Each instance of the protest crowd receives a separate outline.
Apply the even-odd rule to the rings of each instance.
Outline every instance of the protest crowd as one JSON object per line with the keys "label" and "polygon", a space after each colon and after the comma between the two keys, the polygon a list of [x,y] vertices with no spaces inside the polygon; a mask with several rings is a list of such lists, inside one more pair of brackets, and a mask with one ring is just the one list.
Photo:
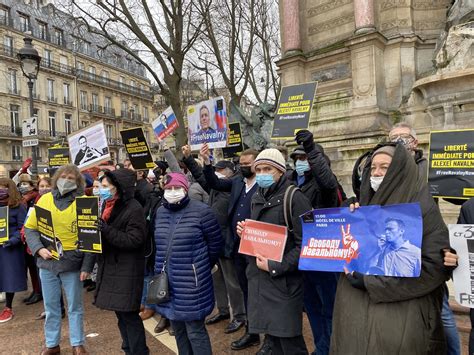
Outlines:
{"label": "protest crowd", "polygon": [[[153,316],[160,316],[155,333],[166,331],[175,337],[180,354],[208,355],[213,351],[207,328],[219,322],[227,322],[223,333],[230,334],[245,328],[243,336],[230,344],[229,352],[255,347],[255,354],[461,354],[460,339],[450,306],[447,284],[459,261],[455,250],[450,245],[448,229],[444,223],[437,203],[430,193],[426,182],[427,162],[417,144],[416,131],[404,122],[393,127],[386,140],[359,158],[353,170],[353,197],[348,198],[331,167],[331,162],[309,130],[299,130],[294,137],[296,146],[290,152],[284,147],[242,151],[236,159],[216,160],[208,143],[201,143],[198,154],[186,144],[177,155],[162,142],[163,159],[154,162],[152,169],[136,169],[133,161],[109,162],[84,170],[73,164],[60,165],[51,176],[39,178],[30,174],[30,158],[13,179],[0,178],[0,207],[7,207],[8,238],[0,245],[0,291],[5,294],[0,323],[15,322],[13,302],[16,293],[31,289],[23,305],[44,302],[44,313],[35,316],[44,321],[44,347],[40,354],[60,354],[62,318],[69,322],[69,340],[75,354],[88,354],[84,331],[84,292],[94,292],[94,306],[115,312],[123,353],[136,355],[149,354],[143,321]],[[369,206],[385,206],[418,203],[422,221],[420,246],[413,245],[403,237],[404,223],[396,218],[385,220],[385,234],[370,272],[355,271],[347,263],[343,272],[302,269],[299,265],[305,234],[301,217],[314,210],[347,207],[351,215]],[[264,224],[285,227],[284,242],[267,243],[280,246],[278,258],[244,251],[244,237],[253,232],[256,240],[265,235]],[[99,252],[89,252],[78,247],[79,215],[84,197],[96,197],[97,214],[82,232],[100,235]],[[350,256],[359,253],[363,237],[344,225],[342,229],[342,241]],[[474,202],[472,198],[462,208],[458,223],[474,223]],[[308,318],[314,342],[307,344],[303,336],[303,316]],[[53,247],[47,241],[47,228],[54,228]],[[416,277],[402,277],[402,272],[413,272]],[[470,354],[474,353],[474,339],[471,335]]]}

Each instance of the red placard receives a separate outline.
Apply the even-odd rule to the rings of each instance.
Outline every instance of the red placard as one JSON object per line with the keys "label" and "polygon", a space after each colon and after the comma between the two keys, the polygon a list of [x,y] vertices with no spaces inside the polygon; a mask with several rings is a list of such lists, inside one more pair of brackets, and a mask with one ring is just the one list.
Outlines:
{"label": "red placard", "polygon": [[281,262],[282,260],[287,238],[287,227],[268,223],[260,222],[248,219],[245,222],[245,227],[243,231],[240,243],[239,252],[240,253],[252,256],[260,255],[274,261]]}

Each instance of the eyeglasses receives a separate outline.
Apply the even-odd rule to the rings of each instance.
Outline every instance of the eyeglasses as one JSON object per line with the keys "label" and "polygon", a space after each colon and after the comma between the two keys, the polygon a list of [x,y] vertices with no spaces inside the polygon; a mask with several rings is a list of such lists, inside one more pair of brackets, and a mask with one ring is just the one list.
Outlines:
{"label": "eyeglasses", "polygon": [[401,135],[391,136],[389,138],[391,142],[399,142],[397,141],[402,140],[411,141],[416,139],[412,136],[408,134],[399,134]]}

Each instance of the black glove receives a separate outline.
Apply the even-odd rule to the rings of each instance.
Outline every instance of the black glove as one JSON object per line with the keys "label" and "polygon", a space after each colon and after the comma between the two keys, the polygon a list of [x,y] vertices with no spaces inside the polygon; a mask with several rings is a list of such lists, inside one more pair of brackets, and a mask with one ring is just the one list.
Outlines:
{"label": "black glove", "polygon": [[7,241],[3,243],[3,248],[8,248],[14,245],[12,241],[11,240],[7,240]]}
{"label": "black glove", "polygon": [[347,273],[346,276],[349,281],[353,287],[362,290],[366,290],[366,288],[364,282],[364,275],[358,272],[355,272],[355,271],[351,273]]}
{"label": "black glove", "polygon": [[306,153],[308,153],[314,150],[315,148],[314,139],[313,135],[310,131],[306,130],[301,130],[299,131],[298,131],[295,137],[297,144],[302,145]]}
{"label": "black glove", "polygon": [[101,218],[99,218],[97,223],[98,227],[98,229],[102,232],[104,232],[109,226],[106,221]]}

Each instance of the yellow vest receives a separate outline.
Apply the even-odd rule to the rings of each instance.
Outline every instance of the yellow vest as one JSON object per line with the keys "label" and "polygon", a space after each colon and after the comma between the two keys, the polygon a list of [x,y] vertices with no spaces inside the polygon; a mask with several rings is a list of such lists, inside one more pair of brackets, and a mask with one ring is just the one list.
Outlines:
{"label": "yellow vest", "polygon": [[[53,194],[50,192],[41,197],[38,201],[36,205],[45,209],[51,212],[53,223],[54,232],[56,236],[61,242],[64,250],[68,251],[77,249],[76,243],[78,239],[77,231],[76,208],[76,201],[74,201],[63,211],[59,210],[54,203]],[[26,228],[37,229],[37,220],[35,211],[32,207],[25,225]]]}

